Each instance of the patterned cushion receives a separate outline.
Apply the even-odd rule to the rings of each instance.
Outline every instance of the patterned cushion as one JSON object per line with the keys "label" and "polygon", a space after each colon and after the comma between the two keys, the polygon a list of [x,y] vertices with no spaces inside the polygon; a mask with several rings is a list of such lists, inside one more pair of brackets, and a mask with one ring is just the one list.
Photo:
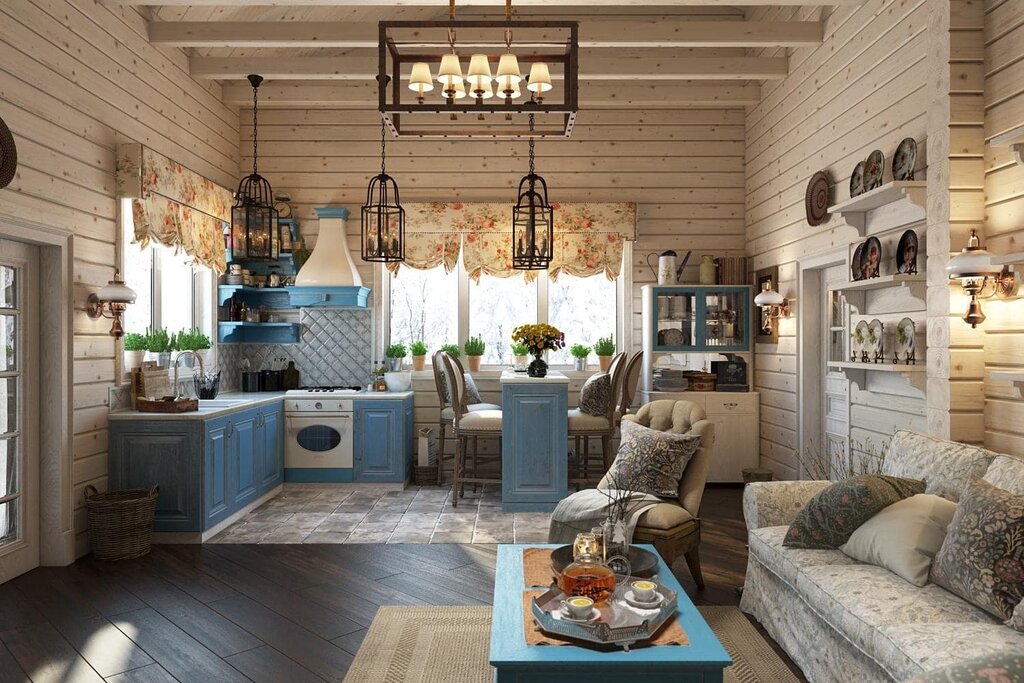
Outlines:
{"label": "patterned cushion", "polygon": [[1007,651],[982,655],[961,662],[933,670],[921,676],[911,679],[905,683],[1010,683],[1014,681],[1024,681],[1024,653]]}
{"label": "patterned cushion", "polygon": [[474,380],[468,372],[464,373],[465,383],[464,391],[465,395],[465,403],[468,405],[482,403],[482,399]]}
{"label": "patterned cushion", "polygon": [[664,497],[677,498],[679,482],[687,465],[700,446],[701,437],[697,435],[679,435],[653,430],[631,421],[623,421],[621,428],[621,441],[618,453],[607,475],[608,480],[615,483],[615,488],[627,487],[631,490]]}
{"label": "patterned cushion", "polygon": [[996,454],[985,449],[951,441],[940,440],[905,430],[899,430],[893,436],[889,444],[888,453],[883,466],[883,474],[922,480],[926,483],[926,493],[931,493],[956,501],[970,476],[983,476]]}
{"label": "patterned cushion", "polygon": [[1024,596],[1024,496],[1017,496],[994,486],[977,477],[972,477],[963,492],[945,541],[935,559],[931,573],[932,581],[995,615],[1008,620]]}
{"label": "patterned cushion", "polygon": [[588,378],[581,389],[578,407],[582,413],[595,416],[605,416],[608,410],[612,392],[611,382],[609,373],[598,373]]}
{"label": "patterned cushion", "polygon": [[798,514],[789,527],[785,541],[786,547],[811,548],[834,548],[845,543],[856,529],[882,509],[900,500],[924,491],[924,482],[881,475],[859,475],[835,483],[814,496]]}
{"label": "patterned cushion", "polygon": [[1016,495],[1024,495],[1024,458],[1008,455],[999,455],[994,459],[982,478],[992,485]]}
{"label": "patterned cushion", "polygon": [[1024,632],[1024,599],[1018,603],[1012,615],[1009,620],[1007,620],[1006,625],[1011,627],[1019,631]]}

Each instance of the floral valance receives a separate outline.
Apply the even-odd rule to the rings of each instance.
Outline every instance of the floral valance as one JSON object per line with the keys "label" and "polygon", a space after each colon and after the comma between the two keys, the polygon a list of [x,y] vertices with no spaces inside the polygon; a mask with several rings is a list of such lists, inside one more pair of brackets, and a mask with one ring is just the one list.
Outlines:
{"label": "floral valance", "polygon": [[231,191],[138,143],[117,145],[117,195],[119,199],[132,198],[135,240],[143,249],[152,240],[169,247],[183,250],[198,263],[222,274],[226,269],[224,229],[230,218],[232,199]]}
{"label": "floral valance", "polygon": [[[406,204],[406,259],[404,265],[420,269],[432,268],[443,264],[449,273],[456,267],[461,244],[463,262],[471,278],[477,281],[482,274],[508,278],[523,272],[511,268],[511,205],[507,203],[434,203]],[[636,203],[562,203],[553,205],[555,221],[555,247],[549,275],[554,280],[561,273],[584,277],[602,273],[611,280],[618,277],[621,266],[624,240],[635,240],[637,213]],[[526,271],[527,281],[536,278],[536,272]],[[400,265],[392,264],[388,266],[396,273]]]}

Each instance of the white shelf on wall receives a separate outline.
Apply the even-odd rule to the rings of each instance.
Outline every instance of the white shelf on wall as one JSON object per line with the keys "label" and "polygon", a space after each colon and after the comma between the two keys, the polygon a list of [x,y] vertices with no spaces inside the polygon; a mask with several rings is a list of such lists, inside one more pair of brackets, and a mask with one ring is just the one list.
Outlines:
{"label": "white shelf on wall", "polygon": [[896,286],[908,286],[913,284],[926,283],[926,274],[894,274],[885,276],[850,282],[840,287],[835,287],[836,291],[865,290],[881,289]]}
{"label": "white shelf on wall", "polygon": [[903,201],[908,201],[919,208],[923,220],[927,199],[927,181],[892,181],[872,190],[829,207],[828,213],[834,215],[841,215],[844,221],[858,229],[863,236],[866,223],[865,216],[867,212]]}
{"label": "white shelf on wall", "polygon": [[1024,166],[1024,124],[991,138],[990,145],[998,147],[1008,147],[1010,150],[1017,164]]}
{"label": "white shelf on wall", "polygon": [[829,361],[827,364],[829,368],[840,370],[845,373],[853,371],[891,373],[900,374],[913,386],[921,391],[925,390],[927,366],[923,361],[916,365],[896,364],[889,362],[880,363],[840,361]]}

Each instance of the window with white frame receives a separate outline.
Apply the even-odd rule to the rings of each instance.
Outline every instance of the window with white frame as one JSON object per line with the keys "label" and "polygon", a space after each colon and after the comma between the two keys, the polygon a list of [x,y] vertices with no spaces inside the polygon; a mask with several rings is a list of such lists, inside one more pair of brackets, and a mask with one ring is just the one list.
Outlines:
{"label": "window with white frame", "polygon": [[[498,278],[482,274],[479,282],[472,282],[460,264],[455,271],[446,274],[443,266],[421,271],[403,266],[395,276],[385,273],[384,284],[388,290],[383,313],[389,322],[385,327],[389,343],[405,343],[424,340],[431,354],[446,343],[456,343],[461,348],[468,336],[481,336],[486,344],[483,365],[507,365],[511,363],[511,332],[517,325],[536,322],[548,322],[565,333],[566,348],[558,352],[550,352],[547,359],[554,365],[572,365],[569,347],[578,343],[591,346],[601,337],[612,335],[619,342],[626,279],[608,280],[603,274],[589,277],[578,277],[562,274],[553,282],[543,270],[534,282],[527,283],[524,277]],[[629,263],[629,256],[624,254],[624,263]]]}
{"label": "window with white frame", "polygon": [[144,332],[148,327],[164,329],[171,333],[187,329],[198,328],[213,339],[215,335],[213,330],[215,277],[209,268],[194,265],[191,257],[183,252],[152,242],[144,250],[134,243],[134,230],[130,199],[125,199],[121,207],[122,225],[122,272],[125,283],[137,292],[136,304],[125,308],[124,325],[127,332]]}

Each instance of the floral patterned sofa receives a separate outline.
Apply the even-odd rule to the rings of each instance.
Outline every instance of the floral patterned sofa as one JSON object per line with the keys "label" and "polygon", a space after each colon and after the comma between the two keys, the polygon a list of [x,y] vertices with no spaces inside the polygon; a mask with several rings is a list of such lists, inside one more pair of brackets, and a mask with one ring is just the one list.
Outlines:
{"label": "floral patterned sofa", "polygon": [[[830,483],[822,481],[750,483],[743,494],[744,513],[749,535],[749,558],[741,609],[755,617],[796,662],[812,683],[899,681],[975,656],[1007,650],[1024,653],[1024,633],[1011,629],[992,616],[934,584],[918,588],[884,568],[861,563],[836,550],[808,550],[783,547],[783,538],[791,521],[807,501]],[[963,444],[937,440],[907,431],[898,431],[892,438],[882,473],[925,480],[926,491],[955,501],[970,475],[979,476],[998,487],[1024,496],[1024,460]]]}

